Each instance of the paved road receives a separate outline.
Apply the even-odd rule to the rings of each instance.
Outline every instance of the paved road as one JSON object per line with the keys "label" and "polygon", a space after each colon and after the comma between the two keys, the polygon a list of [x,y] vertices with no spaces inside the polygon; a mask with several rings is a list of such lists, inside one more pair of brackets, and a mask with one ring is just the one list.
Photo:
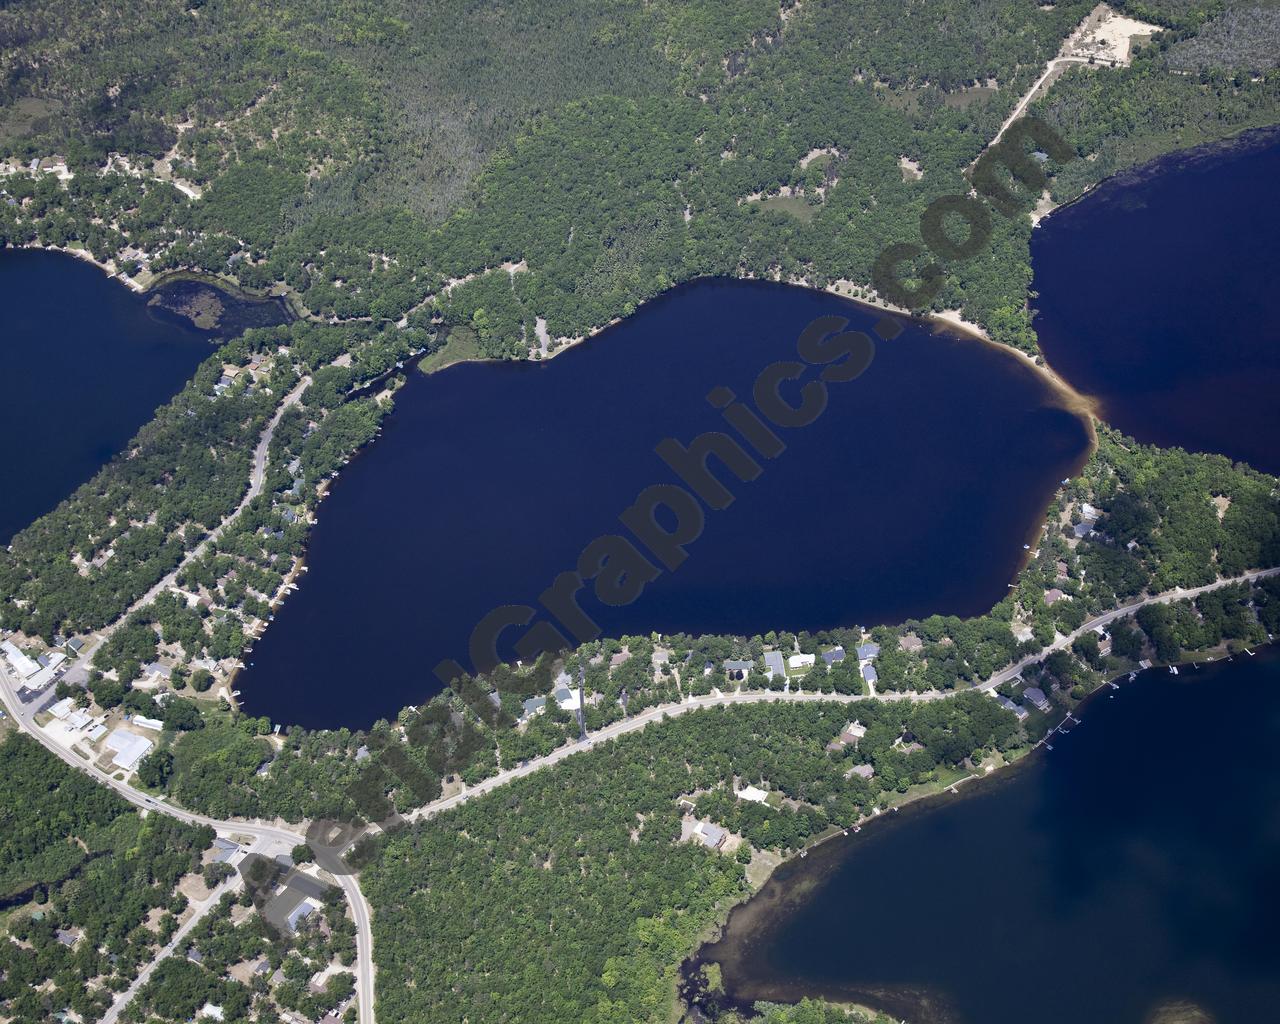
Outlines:
{"label": "paved road", "polygon": [[[692,698],[679,704],[654,707],[634,717],[621,720],[590,734],[583,740],[499,773],[454,795],[427,804],[404,816],[410,821],[428,819],[517,779],[559,762],[600,742],[640,729],[665,716],[674,717],[699,708],[773,701],[819,701],[854,703],[872,698],[868,696],[801,692],[749,691]],[[1191,598],[1220,587],[1277,575],[1280,567],[1249,573],[1188,590],[1178,589],[1140,599],[1093,618],[1068,635],[1060,635],[1041,652],[1025,658],[971,689],[991,691],[1054,651],[1068,647],[1078,636],[1130,614],[1145,605]],[[928,701],[943,699],[968,690],[922,692],[880,692],[874,699]]]}
{"label": "paved road", "polygon": [[1025,668],[1042,660],[1049,654],[1068,647],[1082,635],[1133,613],[1145,605],[1165,603],[1186,599],[1192,599],[1206,592],[1225,586],[1252,581],[1280,574],[1280,567],[1248,573],[1191,589],[1179,588],[1140,599],[1093,618],[1068,635],[1060,635],[1043,650],[995,674],[987,681],[978,685],[977,689],[992,690],[1021,673]]}
{"label": "paved road", "polygon": [[[86,773],[143,811],[165,814],[190,824],[209,826],[221,837],[249,836],[254,842],[253,849],[269,854],[291,851],[293,847],[306,841],[304,834],[275,822],[239,820],[221,820],[188,811],[165,800],[145,793],[103,771],[59,743],[34,722],[35,710],[40,701],[27,705],[17,699],[15,684],[4,661],[0,658],[0,693],[16,724],[66,763]],[[376,1024],[373,1000],[374,969],[372,951],[371,912],[354,874],[336,878],[347,898],[357,929],[357,1001],[360,1024]]]}
{"label": "paved road", "polygon": [[143,967],[134,981],[127,989],[116,996],[110,1008],[102,1019],[101,1024],[116,1024],[120,1014],[148,981],[160,962],[175,953],[187,936],[207,913],[216,906],[221,897],[225,892],[239,888],[242,878],[237,874],[217,885],[205,900],[192,903],[195,913],[174,934],[169,941],[150,962]]}
{"label": "paved road", "polygon": [[116,621],[102,630],[93,644],[94,650],[135,611],[151,603],[160,595],[176,585],[177,578],[188,565],[204,555],[210,546],[217,541],[248,504],[262,492],[265,482],[266,467],[270,445],[279,422],[288,408],[298,403],[312,378],[305,375],[285,397],[263,431],[252,457],[249,487],[239,504],[198,544],[185,555],[177,567],[154,585],[141,597],[132,603]]}
{"label": "paved road", "polygon": [[[275,823],[218,820],[187,811],[142,792],[104,772],[60,744],[34,723],[35,710],[43,701],[25,704],[17,698],[17,681],[10,676],[6,662],[0,658],[0,692],[16,724],[66,763],[87,773],[142,810],[166,814],[191,824],[210,826],[222,837],[249,836],[265,849],[286,852],[305,841],[304,835]],[[96,651],[132,612],[154,600],[158,595],[173,586],[181,570],[201,555],[264,488],[269,448],[276,428],[287,409],[298,402],[311,380],[304,376],[282,401],[262,433],[252,459],[249,488],[238,506],[198,545],[186,555],[180,565],[135,602],[121,617],[94,636],[81,652],[81,663],[88,663]],[[374,966],[372,956],[371,912],[354,876],[339,876],[357,927],[357,1001],[360,1024],[376,1024],[373,999]]]}
{"label": "paved road", "polygon": [[[455,795],[432,802],[406,815],[409,820],[424,820],[518,779],[557,763],[596,744],[642,728],[666,716],[675,717],[701,708],[775,701],[856,703],[870,697],[810,692],[747,691],[690,698],[678,704],[655,707],[596,731],[583,740],[499,773]],[[221,837],[248,836],[264,849],[289,848],[305,840],[302,834],[273,822],[220,820],[198,815],[143,793],[105,773],[60,745],[34,722],[34,706],[20,703],[5,662],[0,658],[0,693],[18,725],[67,763],[87,773],[141,809],[170,815],[189,823],[211,826]],[[1277,575],[1280,567],[1245,574],[1188,590],[1179,589],[1143,598],[1091,619],[1069,635],[1057,637],[1045,650],[995,674],[976,689],[992,690],[1052,652],[1069,646],[1081,634],[1130,614],[1145,605],[1191,598],[1220,587]],[[357,928],[357,995],[360,1024],[375,1024],[373,1001],[374,965],[372,955],[371,913],[354,875],[342,875],[336,879],[345,891]],[[922,701],[938,700],[967,690],[922,693],[881,693],[876,699]]]}

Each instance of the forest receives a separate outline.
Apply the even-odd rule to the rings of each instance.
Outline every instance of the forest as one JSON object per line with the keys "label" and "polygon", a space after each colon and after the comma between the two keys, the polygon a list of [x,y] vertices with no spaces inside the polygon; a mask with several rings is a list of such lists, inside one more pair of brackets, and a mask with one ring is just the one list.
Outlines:
{"label": "forest", "polygon": [[[828,758],[823,747],[847,724],[847,709],[835,704],[724,707],[695,712],[620,738],[424,823],[414,823],[390,838],[360,881],[375,910],[379,1010],[398,1020],[453,1021],[461,1001],[470,1021],[666,1021],[674,968],[695,937],[724,903],[748,891],[739,859],[675,841],[680,832],[679,798],[741,779],[762,780],[835,822],[849,823],[878,800],[879,780],[844,779],[844,763]],[[983,696],[915,708],[873,701],[858,708],[868,729],[866,755],[887,760],[893,741],[910,732],[920,749],[902,757],[902,769],[914,779],[937,767],[1007,743],[1015,733],[1014,717]]]}
{"label": "forest", "polygon": [[[0,931],[0,1014],[18,1024],[50,1021],[55,1012],[70,1008],[88,1022],[96,1021],[173,931],[188,899],[174,888],[181,877],[197,868],[214,835],[211,829],[184,825],[162,814],[143,818],[129,804],[81,772],[71,769],[26,736],[13,734],[0,745],[0,760],[6,785],[0,790],[0,911],[5,912]],[[146,926],[155,911],[156,926]]]}
{"label": "forest", "polygon": [[[101,260],[140,249],[149,273],[180,267],[230,275],[249,287],[285,284],[306,309],[325,318],[472,327],[488,356],[525,357],[540,318],[552,339],[586,335],[681,280],[716,274],[869,285],[874,258],[888,245],[906,241],[924,206],[939,196],[967,192],[966,170],[1089,4],[1014,2],[976,7],[958,0],[922,0],[909,20],[891,0],[844,3],[613,3],[568,15],[565,4],[509,3],[501,20],[464,6],[373,5],[361,0],[298,0],[284,19],[262,3],[203,3],[193,20],[174,0],[151,0],[146,15],[121,21],[81,0],[15,3],[0,11],[0,38],[11,40],[0,97],[0,144],[18,164],[56,152],[78,174],[64,187],[49,175],[13,176],[4,185],[12,203],[0,207],[0,239],[86,246]],[[1103,175],[1157,153],[1276,120],[1278,80],[1239,31],[1237,6],[1121,4],[1167,28],[1127,69],[1073,69],[1039,106],[1083,160],[1056,166],[1055,194],[1068,198]],[[982,258],[952,261],[931,309],[960,308],[1000,341],[1034,351],[1026,308],[1029,223],[1002,219]],[[786,188],[807,206],[804,218],[751,200]],[[202,74],[210,55],[226,69],[215,85]],[[900,156],[923,167],[922,179],[903,179]],[[101,87],[129,67],[127,90]],[[253,38],[273,45],[234,47],[227,40]],[[493,273],[503,263],[522,265],[521,274]],[[1189,50],[1202,28],[1211,42]],[[36,102],[44,116],[17,116]],[[193,200],[173,182],[201,191]]]}

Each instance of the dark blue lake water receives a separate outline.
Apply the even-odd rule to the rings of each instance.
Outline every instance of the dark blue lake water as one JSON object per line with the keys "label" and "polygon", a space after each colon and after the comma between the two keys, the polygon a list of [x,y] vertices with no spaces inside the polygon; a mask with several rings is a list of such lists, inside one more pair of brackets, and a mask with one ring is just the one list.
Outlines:
{"label": "dark blue lake water", "polygon": [[1280,203],[1275,202],[1275,185],[1280,179],[1280,131],[1257,133],[1228,145],[1168,157],[1106,182],[1080,201],[1052,214],[1032,233],[1036,329],[1049,364],[1080,391],[1100,398],[1106,421],[1148,443],[1222,453],[1274,474],[1280,470],[1280,323],[1275,309],[1280,268]]}
{"label": "dark blue lake water", "polygon": [[[1111,696],[1105,688],[1082,714],[1083,723],[1046,752],[968,795],[917,805],[871,823],[860,835],[835,839],[781,868],[752,901],[735,911],[722,942],[703,948],[702,958],[721,962],[727,990],[738,1000],[796,1001],[807,994],[870,1003],[916,1024],[1254,1024],[1274,1020],[1280,1000],[1280,933],[1274,925],[1280,897],[1280,766],[1273,755],[1280,741],[1280,656],[1272,649],[1175,676],[1153,669]],[[1185,1014],[1159,1018],[1156,1011],[1178,1005]]]}
{"label": "dark blue lake water", "polygon": [[218,329],[200,330],[187,318],[152,301],[182,306],[200,286],[179,282],[150,295],[137,295],[87,262],[57,252],[0,250],[0,308],[3,312],[0,353],[4,363],[5,395],[0,405],[0,433],[5,455],[5,486],[0,489],[0,543],[58,504],[116,454],[161,405],[180,389],[202,360],[214,352],[214,339],[241,331],[248,323],[279,322],[285,313],[273,303],[253,303],[253,315],[244,315],[244,303],[221,299],[236,315],[224,317]]}
{"label": "dark blue lake water", "polygon": [[[308,557],[310,569],[248,658],[253,664],[237,681],[248,713],[302,726],[365,726],[441,689],[431,670],[444,658],[468,665],[469,634],[484,615],[502,604],[531,604],[601,534],[623,532],[617,518],[649,484],[678,482],[653,449],[665,437],[688,443],[701,432],[726,428],[704,396],[721,384],[747,397],[758,374],[773,361],[795,358],[797,336],[817,316],[834,314],[869,332],[881,314],[822,292],[751,282],[706,281],[674,290],[600,336],[544,364],[463,364],[429,377],[413,373],[381,438],[346,468],[321,506]],[[937,335],[917,323],[895,340],[879,342],[871,367],[856,381],[829,385],[829,407],[811,427],[780,431],[788,448],[748,484],[714,465],[737,499],[727,510],[708,512],[705,529],[678,570],[661,574],[634,604],[612,608],[584,595],[583,606],[607,636],[658,631],[746,633],[891,621],[935,612],[977,615],[1001,599],[1059,481],[1079,465],[1088,445],[1087,428],[1017,356],[973,340]]]}

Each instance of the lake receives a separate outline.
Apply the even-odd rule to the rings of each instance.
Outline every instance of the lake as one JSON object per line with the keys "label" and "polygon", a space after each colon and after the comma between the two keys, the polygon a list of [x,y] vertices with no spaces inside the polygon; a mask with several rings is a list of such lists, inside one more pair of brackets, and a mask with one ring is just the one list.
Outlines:
{"label": "lake", "polygon": [[[820,314],[847,317],[854,329],[870,331],[882,314],[824,292],[768,283],[715,280],[680,287],[644,306],[631,318],[546,363],[461,364],[432,375],[411,374],[380,439],[343,470],[320,509],[308,552],[309,571],[246,659],[251,665],[236,681],[247,713],[307,727],[364,727],[440,690],[433,668],[445,658],[467,665],[471,629],[491,610],[507,604],[532,604],[596,537],[620,531],[618,517],[647,485],[677,482],[653,449],[666,437],[685,443],[725,424],[704,397],[719,384],[750,397],[754,379],[770,362],[795,357],[797,337]],[[874,360],[859,380],[830,386],[828,408],[813,425],[783,432],[787,449],[748,484],[714,464],[736,499],[726,510],[711,512],[685,563],[649,584],[637,602],[614,608],[584,595],[583,608],[608,636],[651,632],[742,633],[891,622],[932,613],[981,614],[1003,597],[1060,481],[1081,465],[1089,444],[1088,427],[1021,357],[973,339],[939,334],[916,322],[894,340],[879,342]]]}
{"label": "lake", "polygon": [[[59,252],[0,250],[0,302],[5,325],[0,341],[7,385],[4,402],[0,402],[0,438],[4,439],[6,485],[0,489],[0,543],[58,504],[112,458],[214,351],[213,340],[238,334],[248,325],[284,321],[286,314],[278,304],[239,301],[196,281],[175,282],[147,295],[134,293],[87,262]],[[212,302],[223,308],[216,322],[199,329],[179,309],[212,311]]]}
{"label": "lake", "polygon": [[1280,473],[1280,325],[1275,309],[1280,207],[1273,192],[1280,177],[1280,131],[1256,132],[1230,144],[1170,156],[1107,181],[1077,202],[1052,213],[1032,234],[1036,327],[1047,361],[1075,388],[1100,400],[1104,420],[1145,442],[1222,453],[1271,473]]}
{"label": "lake", "polygon": [[[1083,723],[1038,754],[964,795],[916,804],[782,866],[753,900],[734,911],[722,942],[702,948],[702,957],[722,963],[725,987],[736,1000],[796,1001],[806,995],[865,1002],[916,1024],[1062,1024],[1094,1021],[1115,1024],[1252,1024],[1273,1019],[1280,1000],[1280,935],[1274,923],[1280,896],[1280,766],[1272,754],[1280,743],[1280,657],[1273,648],[1174,676],[1153,668],[1116,692],[1104,688],[1081,715]],[[1207,1014],[1160,1017],[1156,1011],[1178,1005]]]}

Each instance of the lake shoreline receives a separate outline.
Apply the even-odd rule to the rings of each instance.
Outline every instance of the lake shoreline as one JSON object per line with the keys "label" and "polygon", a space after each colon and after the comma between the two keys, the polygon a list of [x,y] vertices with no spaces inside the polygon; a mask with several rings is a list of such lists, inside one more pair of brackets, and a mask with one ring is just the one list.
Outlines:
{"label": "lake shoreline", "polygon": [[[892,828],[953,802],[982,795],[1011,782],[1052,750],[1051,740],[1068,721],[1076,719],[1071,731],[1083,724],[1083,716],[1102,694],[1124,686],[1121,680],[1207,664],[1219,664],[1262,651],[1267,658],[1275,658],[1280,651],[1273,639],[1231,653],[1227,646],[1201,652],[1186,652],[1178,661],[1128,669],[1104,676],[1101,683],[1068,711],[1055,706],[1057,723],[1032,745],[1014,751],[1014,759],[981,773],[970,774],[939,791],[910,794],[890,810],[865,816],[845,830],[833,827],[808,845],[781,859],[752,891],[739,900],[725,904],[700,935],[700,941],[678,966],[678,1007],[685,1015],[682,1020],[697,1020],[689,1016],[702,992],[701,971],[712,963],[722,968],[726,957],[715,955],[719,946],[728,942],[730,959],[749,937],[730,933],[734,925],[745,931],[754,931],[753,925],[799,905],[822,880],[815,876],[825,868],[835,870],[863,844],[882,835],[886,826],[864,833],[865,827],[876,820],[893,823]],[[805,991],[779,985],[740,996],[723,989],[717,1001],[719,1008],[749,1012],[755,1003],[764,1001],[795,1005],[807,998],[838,1006],[851,1006],[889,1014],[907,1024],[950,1024],[944,1008],[921,1004],[926,1016],[912,1018],[911,1004],[900,999],[877,999],[873,988],[852,987],[842,992],[811,987]],[[838,837],[848,839],[843,849],[835,850],[829,842]],[[822,860],[802,864],[816,852]],[[795,878],[794,894],[784,887]]]}

